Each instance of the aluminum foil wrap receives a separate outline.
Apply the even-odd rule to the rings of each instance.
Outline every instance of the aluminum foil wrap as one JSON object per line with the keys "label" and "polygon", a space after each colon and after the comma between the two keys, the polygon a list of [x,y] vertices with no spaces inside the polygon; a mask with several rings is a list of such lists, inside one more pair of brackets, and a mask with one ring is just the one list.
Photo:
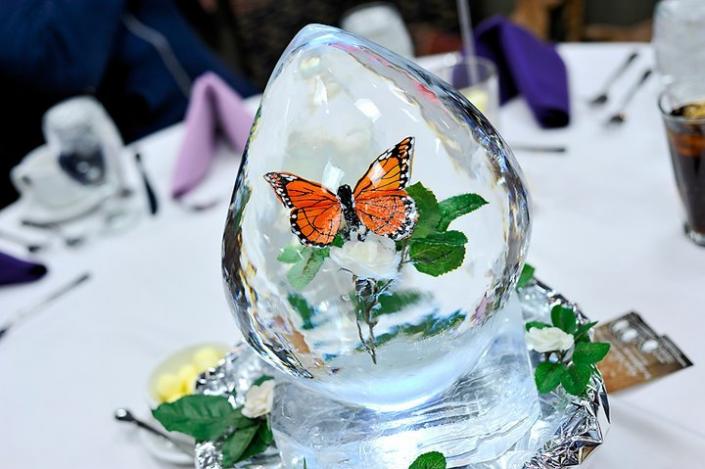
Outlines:
{"label": "aluminum foil wrap", "polygon": [[[541,415],[531,429],[511,448],[501,458],[464,467],[470,469],[544,469],[573,468],[579,466],[603,441],[610,424],[609,404],[603,380],[599,375],[593,375],[586,397],[580,398],[568,395],[561,390],[540,397]],[[245,394],[253,381],[263,374],[276,375],[269,365],[262,361],[245,344],[238,344],[219,366],[201,376],[196,387],[198,393],[232,396],[232,391],[236,391],[233,404],[241,405]],[[525,321],[538,320],[550,322],[550,309],[557,304],[574,308],[580,325],[589,321],[575,304],[539,281],[534,281],[519,291]],[[196,469],[224,469],[221,464],[222,458],[214,442],[205,442],[197,445],[195,465]],[[237,469],[279,469],[283,467],[276,451],[273,447],[270,452],[237,465]],[[538,354],[534,358],[534,366],[538,364]]]}

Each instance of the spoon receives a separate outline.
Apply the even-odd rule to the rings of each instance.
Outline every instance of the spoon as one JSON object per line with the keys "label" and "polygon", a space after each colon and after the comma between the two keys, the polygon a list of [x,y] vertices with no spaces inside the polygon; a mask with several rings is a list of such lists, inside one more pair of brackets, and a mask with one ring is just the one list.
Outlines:
{"label": "spoon", "polygon": [[628,105],[636,94],[637,92],[648,79],[652,73],[652,69],[646,69],[638,80],[629,90],[625,96],[618,111],[615,113],[607,120],[606,125],[619,125],[626,121],[626,115],[625,111]]}
{"label": "spoon", "polygon": [[119,421],[133,424],[140,428],[145,430],[165,440],[176,449],[190,457],[194,457],[194,449],[185,444],[178,441],[173,438],[166,433],[151,425],[139,419],[132,414],[131,411],[125,408],[118,408],[114,414],[114,418]]}
{"label": "spoon", "polygon": [[633,51],[621,65],[610,74],[603,87],[601,92],[589,101],[590,105],[595,106],[600,106],[608,102],[608,95],[609,89],[612,85],[630,66],[636,59],[639,54],[637,51]]}

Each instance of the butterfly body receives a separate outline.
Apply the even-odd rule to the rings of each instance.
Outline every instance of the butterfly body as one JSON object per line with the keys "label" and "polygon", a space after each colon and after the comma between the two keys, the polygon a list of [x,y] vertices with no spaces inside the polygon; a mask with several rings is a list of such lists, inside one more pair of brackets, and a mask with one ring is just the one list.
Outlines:
{"label": "butterfly body", "polygon": [[342,208],[342,214],[344,222],[343,229],[343,234],[344,238],[351,238],[353,233],[361,241],[365,239],[366,229],[355,212],[355,203],[352,189],[349,185],[345,184],[339,187],[336,194]]}
{"label": "butterfly body", "polygon": [[354,236],[363,241],[368,230],[395,240],[402,239],[411,234],[417,219],[417,213],[414,201],[405,190],[410,176],[410,161],[413,150],[413,137],[407,137],[375,159],[366,172],[353,188],[346,184],[340,186],[335,194],[316,182],[310,181],[290,173],[270,172],[265,177],[284,206],[290,210],[290,220],[292,231],[303,244],[316,247],[329,246],[340,231],[347,240]]}

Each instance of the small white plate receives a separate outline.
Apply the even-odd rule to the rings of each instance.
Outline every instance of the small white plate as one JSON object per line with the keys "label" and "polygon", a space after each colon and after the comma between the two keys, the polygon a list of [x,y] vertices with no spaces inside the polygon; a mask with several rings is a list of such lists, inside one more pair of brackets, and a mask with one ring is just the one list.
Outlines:
{"label": "small white plate", "polygon": [[[190,466],[194,466],[194,455],[188,455],[168,441],[150,432],[143,429],[139,429],[139,440],[151,455],[157,459],[166,462],[177,465]],[[174,432],[168,432],[155,420],[151,416],[143,419],[148,423],[162,430],[172,438],[183,443],[183,447],[188,447],[195,451],[195,443],[194,439],[182,434]]]}

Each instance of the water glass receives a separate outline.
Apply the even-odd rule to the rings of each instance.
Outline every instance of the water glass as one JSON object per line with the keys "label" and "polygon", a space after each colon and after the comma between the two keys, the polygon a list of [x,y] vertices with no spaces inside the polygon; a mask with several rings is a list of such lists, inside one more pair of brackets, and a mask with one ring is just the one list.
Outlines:
{"label": "water glass", "polygon": [[463,95],[497,128],[498,124],[499,94],[498,76],[496,66],[490,61],[480,57],[473,57],[449,56],[449,60],[439,65],[430,67],[429,71],[450,84]]}

